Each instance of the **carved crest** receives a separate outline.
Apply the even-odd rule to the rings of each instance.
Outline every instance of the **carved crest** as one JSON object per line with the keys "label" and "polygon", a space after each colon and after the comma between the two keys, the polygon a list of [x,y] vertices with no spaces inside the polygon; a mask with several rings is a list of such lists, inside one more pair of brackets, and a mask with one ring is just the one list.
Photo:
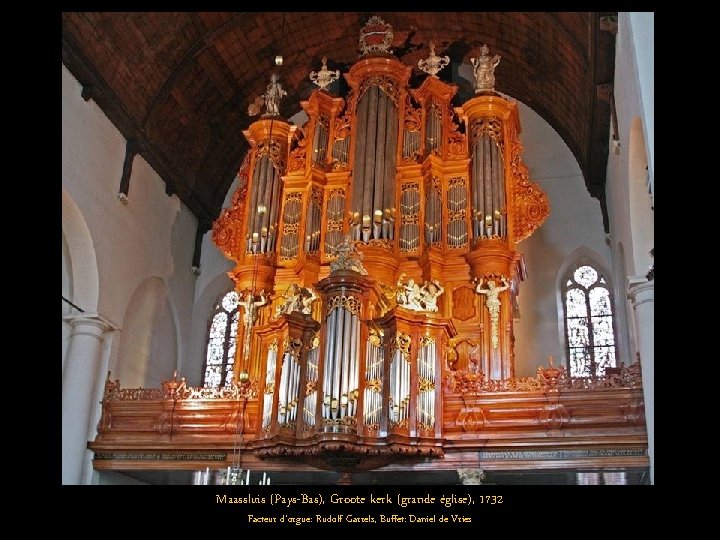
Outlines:
{"label": "carved crest", "polygon": [[360,32],[359,44],[362,56],[376,52],[391,53],[390,47],[393,37],[393,27],[377,16],[373,16],[367,22]]}

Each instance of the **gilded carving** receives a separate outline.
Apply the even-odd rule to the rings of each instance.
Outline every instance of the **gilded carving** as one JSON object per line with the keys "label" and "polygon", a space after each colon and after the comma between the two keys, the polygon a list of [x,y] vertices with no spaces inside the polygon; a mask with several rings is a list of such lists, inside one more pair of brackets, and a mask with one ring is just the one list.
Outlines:
{"label": "gilded carving", "polygon": [[290,151],[288,161],[288,172],[294,172],[300,170],[304,170],[306,161],[307,145],[308,140],[305,136],[304,131],[299,127],[297,131],[297,142],[295,147]]}
{"label": "gilded carving", "polygon": [[410,360],[410,352],[411,338],[407,333],[398,332],[395,337],[394,346],[402,353],[403,359],[409,362]]}
{"label": "gilded carving", "polygon": [[375,85],[390,98],[397,108],[399,105],[400,90],[395,80],[391,77],[380,75],[364,78],[358,90],[357,96],[354,102],[356,106],[366,91]]}
{"label": "gilded carving", "polygon": [[393,27],[377,16],[372,16],[361,29],[359,40],[359,44],[361,56],[373,53],[391,53],[390,47],[393,39]]}
{"label": "gilded carving", "polygon": [[346,235],[341,243],[334,247],[334,251],[337,257],[330,265],[331,273],[343,270],[350,270],[358,273],[362,275],[368,275],[362,264],[363,254],[357,250],[355,243],[351,240],[350,235]]}
{"label": "gilded carving", "polygon": [[422,112],[421,108],[414,106],[409,92],[406,96],[405,106],[404,129],[408,131],[419,131],[421,128],[421,120]]}
{"label": "gilded carving", "polygon": [[501,120],[494,116],[484,116],[475,120],[472,126],[472,142],[475,143],[477,139],[484,135],[488,135],[492,139],[497,142],[500,147],[501,151],[504,149],[503,142],[503,124]]}
{"label": "gilded carving", "polygon": [[513,178],[512,188],[514,205],[513,220],[513,229],[516,243],[528,237],[543,223],[550,213],[548,198],[537,183],[530,181],[527,166],[521,161],[522,146],[515,133],[513,133],[511,145],[511,166]]}
{"label": "gilded carving", "polygon": [[350,136],[352,119],[348,111],[345,115],[337,117],[334,122],[334,136],[336,141],[344,139]]}
{"label": "gilded carving", "polygon": [[502,286],[497,286],[492,278],[487,280],[487,288],[483,288],[483,277],[478,282],[475,291],[486,296],[485,304],[490,314],[491,322],[491,345],[493,349],[498,349],[499,335],[498,326],[499,322],[501,301],[499,299],[499,294],[504,291],[509,289],[510,284],[506,277],[501,277]]}
{"label": "gilded carving", "polygon": [[284,171],[286,163],[285,153],[284,151],[286,145],[273,138],[273,139],[259,142],[255,150],[256,159],[266,155],[268,156],[276,168],[280,171]]}
{"label": "gilded carving", "polygon": [[245,156],[237,175],[238,179],[238,188],[233,195],[230,206],[223,211],[213,224],[212,231],[213,241],[223,254],[238,263],[244,254],[246,243],[241,231],[244,224],[244,209],[247,192],[250,153],[248,152]]}
{"label": "gilded carving", "polygon": [[448,137],[448,159],[464,159],[467,157],[466,152],[466,139],[465,134],[461,132],[460,125],[453,120],[449,122],[450,127]]}
{"label": "gilded carving", "polygon": [[[501,379],[487,379],[484,373],[476,373],[463,370],[446,371],[444,376],[443,385],[447,392],[455,394],[476,394],[486,392],[529,392],[570,389],[632,388],[642,388],[642,382],[633,366],[626,368],[621,368],[621,373],[617,376],[570,378],[563,366],[547,368],[540,366],[536,377],[528,377]],[[549,377],[547,373],[550,369],[554,370]]]}
{"label": "gilded carving", "polygon": [[344,308],[354,315],[359,316],[361,304],[359,300],[353,296],[337,295],[332,297],[327,301],[326,310],[326,316],[330,314],[335,309],[340,308]]}

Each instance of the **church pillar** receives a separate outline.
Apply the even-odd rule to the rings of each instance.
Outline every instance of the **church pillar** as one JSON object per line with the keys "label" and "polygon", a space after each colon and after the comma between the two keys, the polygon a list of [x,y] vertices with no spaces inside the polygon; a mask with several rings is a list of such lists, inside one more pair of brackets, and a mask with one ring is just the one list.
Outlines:
{"label": "church pillar", "polygon": [[113,329],[113,326],[96,313],[84,313],[67,316],[63,318],[72,325],[72,330],[62,382],[62,484],[78,484],[82,482],[88,436],[94,400],[97,392],[100,375],[103,336],[106,331]]}
{"label": "church pillar", "polygon": [[650,482],[654,485],[654,281],[649,281],[644,277],[631,277],[629,281],[628,296],[632,303],[635,314],[635,320],[638,348],[640,357],[648,441],[648,450],[650,462]]}

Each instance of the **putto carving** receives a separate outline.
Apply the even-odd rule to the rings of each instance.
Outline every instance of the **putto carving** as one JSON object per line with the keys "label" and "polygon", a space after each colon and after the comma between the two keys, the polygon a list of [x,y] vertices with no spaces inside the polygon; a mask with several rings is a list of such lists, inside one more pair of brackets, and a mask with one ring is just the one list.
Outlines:
{"label": "putto carving", "polygon": [[265,93],[258,97],[248,108],[248,116],[255,116],[260,113],[264,104],[266,112],[263,116],[280,116],[279,110],[280,100],[288,94],[282,87],[279,81],[279,75],[274,72],[271,76],[270,82],[267,87]]}
{"label": "putto carving", "polygon": [[428,58],[419,60],[418,65],[419,69],[428,74],[434,77],[437,77],[437,73],[450,63],[450,59],[448,55],[441,57],[437,55],[436,56],[434,43],[431,40],[430,45],[430,54]]}
{"label": "putto carving", "polygon": [[309,77],[311,81],[323,90],[326,90],[328,86],[338,79],[340,75],[340,71],[338,70],[332,71],[327,69],[327,57],[322,57],[322,67],[319,72],[313,71],[310,73]]}
{"label": "putto carving", "polygon": [[374,53],[391,53],[390,47],[393,39],[393,27],[377,16],[373,16],[367,22],[364,27],[361,28],[359,40],[359,44],[362,56]]}
{"label": "putto carving", "polygon": [[288,287],[287,291],[283,294],[284,302],[276,307],[275,316],[277,318],[284,314],[289,314],[294,312],[298,312],[307,315],[311,314],[312,310],[312,303],[319,297],[312,289],[301,287],[298,284],[294,283]]}
{"label": "putto carving", "polygon": [[414,311],[425,311],[438,312],[437,300],[440,295],[444,293],[444,289],[438,280],[425,281],[422,285],[418,285],[411,277],[405,284],[402,280],[407,276],[403,272],[400,276],[396,284],[396,290],[395,294],[397,304]]}
{"label": "putto carving", "polygon": [[485,43],[480,50],[480,56],[476,58],[471,58],[471,62],[473,66],[473,70],[475,81],[475,94],[485,91],[494,91],[495,79],[494,73],[495,69],[499,63],[501,57],[498,55],[490,56],[488,47]]}

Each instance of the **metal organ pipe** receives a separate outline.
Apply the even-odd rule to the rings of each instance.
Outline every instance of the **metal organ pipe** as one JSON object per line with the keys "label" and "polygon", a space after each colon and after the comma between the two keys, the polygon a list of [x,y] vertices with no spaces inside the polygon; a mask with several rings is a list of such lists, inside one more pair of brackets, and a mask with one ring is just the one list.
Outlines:
{"label": "metal organ pipe", "polygon": [[[268,170],[273,168],[269,157],[265,155],[262,159],[261,167],[261,171],[259,179],[259,189],[258,193],[257,204],[252,210],[254,213],[254,220],[253,233],[257,233],[259,237],[263,226],[264,218],[267,212],[267,202],[269,202],[267,180]],[[258,207],[262,205],[265,207],[265,212],[261,214],[258,211]],[[262,238],[261,242],[258,249],[263,252]]]}
{"label": "metal organ pipe", "polygon": [[498,144],[498,157],[499,155],[498,164],[498,182],[499,204],[498,209],[500,213],[500,236],[504,238],[506,237],[506,215],[505,208],[506,204],[505,183],[504,175],[505,171],[503,153]]}
{"label": "metal organ pipe", "polygon": [[357,132],[353,172],[352,181],[353,185],[352,190],[352,201],[351,212],[358,212],[362,217],[362,209],[363,193],[365,189],[364,180],[364,175],[366,156],[365,152],[368,145],[367,114],[368,116],[368,99],[367,94],[359,100],[356,119],[357,123]]}
{"label": "metal organ pipe", "polygon": [[482,135],[483,153],[483,163],[484,163],[482,180],[484,197],[484,224],[487,236],[491,236],[491,229],[489,228],[492,224],[492,191],[491,178],[492,164],[490,152],[491,152],[491,142],[488,135]]}
{"label": "metal organ pipe", "polygon": [[484,216],[483,193],[483,182],[482,178],[483,162],[482,146],[477,139],[473,147],[472,174],[473,230],[474,237],[483,237]]}
{"label": "metal organ pipe", "polygon": [[378,97],[379,89],[376,87],[372,87],[367,92],[365,99],[368,99],[368,115],[366,121],[366,144],[363,150],[365,154],[365,166],[363,172],[363,196],[361,212],[364,220],[366,216],[373,216],[372,199],[374,190],[377,186],[377,180],[374,176],[375,171],[376,153],[376,146]]}
{"label": "metal organ pipe", "polygon": [[492,182],[492,196],[493,210],[492,214],[493,226],[493,234],[497,236],[499,233],[499,219],[500,215],[499,210],[499,188],[498,165],[498,149],[497,142],[493,139],[491,139],[491,154],[492,176],[491,174]]}
{"label": "metal organ pipe", "polygon": [[358,354],[359,326],[359,319],[355,315],[351,315],[350,334],[350,364],[349,373],[348,396],[348,414],[353,416],[356,412],[356,399],[354,393],[358,387],[358,375],[359,361]]}
{"label": "metal organ pipe", "polygon": [[266,164],[266,158],[262,155],[256,162],[253,174],[253,184],[251,192],[251,203],[249,209],[249,222],[247,244],[247,251],[249,252],[253,250],[252,241],[252,233],[257,230],[256,225],[257,215],[258,193],[260,193],[260,182],[263,172],[263,168]]}
{"label": "metal organ pipe", "polygon": [[337,419],[342,417],[340,409],[341,380],[344,343],[344,322],[347,314],[345,308],[339,308],[335,310],[337,317],[337,323],[336,330],[337,334],[335,351],[333,355],[335,367],[332,374],[333,378],[332,395],[332,403],[335,409],[333,418]]}
{"label": "metal organ pipe", "polygon": [[[272,406],[274,391],[274,385],[276,369],[277,350],[271,347],[268,352],[267,363],[266,382],[265,380],[266,387],[263,405],[263,422],[262,426],[265,430],[270,427],[272,412]],[[267,388],[271,389],[269,392]]]}
{"label": "metal organ pipe", "polygon": [[334,355],[333,355],[337,331],[336,330],[336,313],[339,308],[335,308],[329,314],[326,319],[327,328],[326,335],[326,346],[324,358],[323,398],[323,418],[328,419],[332,418],[330,406],[332,397],[332,379],[334,368]]}
{"label": "metal organ pipe", "polygon": [[384,238],[394,239],[394,221],[397,217],[394,215],[395,181],[396,151],[398,136],[398,114],[397,109],[392,101],[388,96],[384,96],[386,104],[386,127],[387,141],[385,145],[383,184],[383,205],[388,223],[387,233]]}
{"label": "metal organ pipe", "polygon": [[[316,389],[304,396],[304,405],[303,410],[305,426],[315,426],[315,415],[318,391]],[[307,370],[306,379],[309,384],[317,383],[318,377],[318,357],[319,347],[310,350],[307,359]]]}
{"label": "metal organ pipe", "polygon": [[[374,218],[379,213],[379,218],[378,227],[381,227],[382,221],[385,184],[385,165],[387,161],[385,154],[386,144],[386,133],[389,101],[385,95],[381,94],[382,99],[378,100],[377,130],[374,147],[374,154],[377,156],[382,156],[383,159],[375,159],[373,176],[374,180],[373,205],[372,209]],[[381,238],[381,231],[376,229],[374,237]]]}

